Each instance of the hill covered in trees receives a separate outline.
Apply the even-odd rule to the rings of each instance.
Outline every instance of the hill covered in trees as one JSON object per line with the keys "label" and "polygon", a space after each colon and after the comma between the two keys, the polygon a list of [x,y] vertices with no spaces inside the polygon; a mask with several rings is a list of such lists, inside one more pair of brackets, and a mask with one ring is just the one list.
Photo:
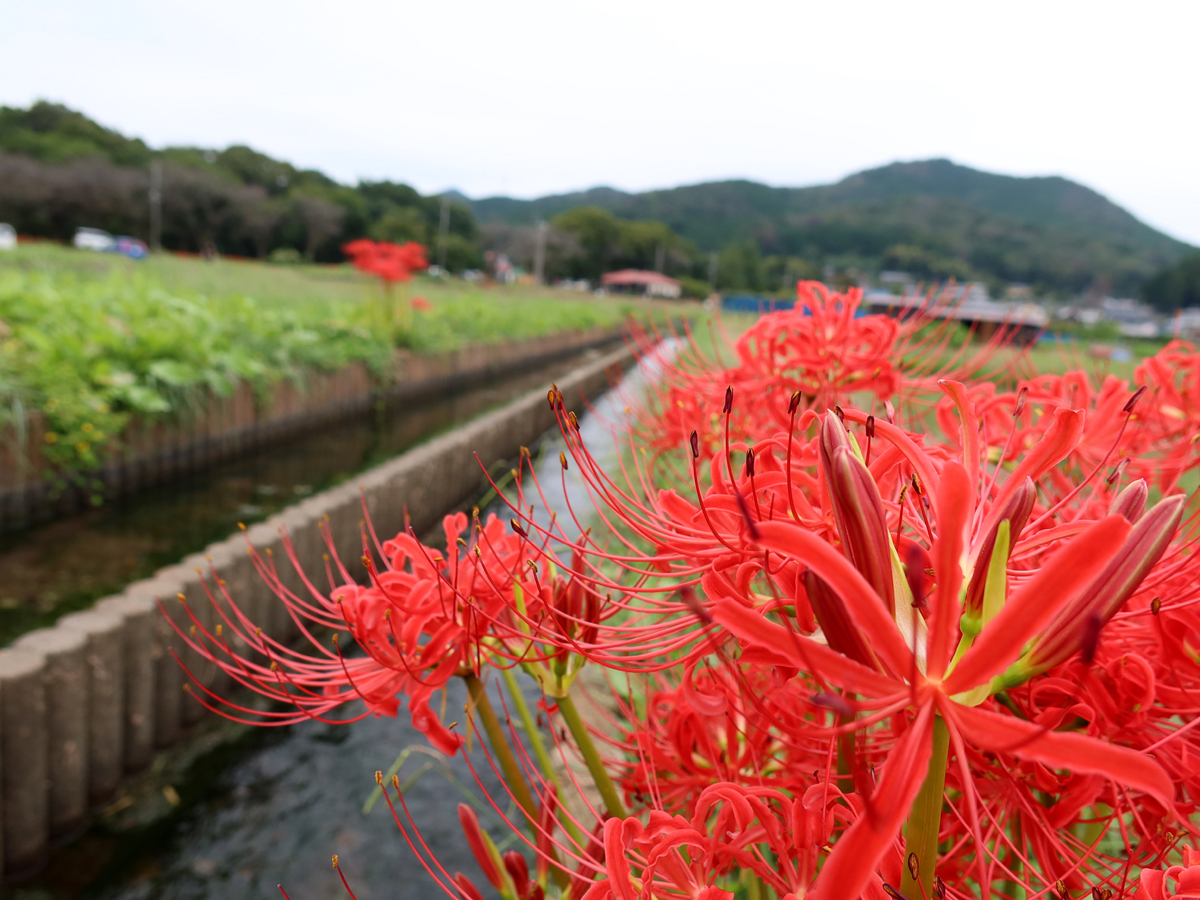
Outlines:
{"label": "hill covered in trees", "polygon": [[[197,251],[210,241],[225,253],[264,257],[276,250],[292,250],[316,260],[341,261],[341,243],[362,236],[395,241],[415,240],[431,247],[439,226],[441,198],[423,196],[407,185],[390,182],[361,182],[353,187],[340,184],[317,170],[303,170],[242,145],[219,150],[194,147],[150,148],[142,141],[105,128],[83,114],[57,104],[39,102],[26,109],[0,107],[0,220],[13,224],[20,233],[69,240],[78,226],[89,226],[148,239],[150,224],[150,165],[153,160],[162,164],[162,244],[169,249]],[[450,206],[447,265],[455,269],[483,265],[476,222],[467,205],[457,201]]]}
{"label": "hill covered in trees", "polygon": [[499,221],[524,225],[583,206],[605,210],[622,219],[659,220],[701,251],[723,251],[723,261],[743,269],[757,251],[764,263],[764,281],[772,268],[813,269],[858,270],[901,269],[921,278],[975,278],[988,281],[1030,283],[1044,292],[1069,294],[1095,287],[1121,293],[1133,293],[1148,277],[1181,259],[1190,247],[1155,230],[1094,191],[1061,177],[1021,178],[985,173],[941,159],[896,164],[858,173],[832,185],[803,188],[777,188],[748,181],[715,182],[633,194],[604,187],[529,201],[498,197],[474,201],[473,207],[482,224]]}
{"label": "hill covered in trees", "polygon": [[[474,201],[450,191],[447,266],[453,271],[484,266],[486,250],[505,254],[517,265],[531,271],[538,241],[544,239],[546,277],[594,278],[617,267],[655,268],[682,279],[692,295],[707,294],[714,255],[717,289],[786,292],[797,278],[824,277],[843,284],[872,277],[884,269],[903,270],[923,280],[982,280],[998,291],[1014,281],[1029,284],[1044,295],[1069,296],[1092,289],[1124,296],[1151,290],[1159,303],[1190,294],[1190,273],[1172,274],[1193,248],[1156,231],[1104,197],[1063,177],[1019,178],[980,172],[943,159],[893,164],[850,176],[834,185],[781,189],[748,181],[715,182],[633,194],[604,187],[529,201],[498,197]],[[263,257],[279,252],[332,262],[341,260],[340,244],[358,237],[421,242],[434,254],[443,198],[423,195],[408,185],[386,181],[343,185],[319,171],[297,167],[244,146],[152,148],[58,104],[39,102],[26,109],[0,107],[0,220],[12,223],[21,233],[67,240],[80,225],[149,238],[151,163],[158,161],[162,172],[162,244],[169,249],[197,251],[211,241],[224,253]],[[541,239],[535,227],[539,220],[550,224]]]}

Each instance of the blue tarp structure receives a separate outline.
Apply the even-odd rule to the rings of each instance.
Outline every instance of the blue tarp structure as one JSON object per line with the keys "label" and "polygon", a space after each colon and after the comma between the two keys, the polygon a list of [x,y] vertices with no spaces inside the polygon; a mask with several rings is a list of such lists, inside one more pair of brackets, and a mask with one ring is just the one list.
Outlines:
{"label": "blue tarp structure", "polygon": [[792,299],[776,299],[746,294],[748,295],[727,295],[722,298],[721,306],[723,310],[731,312],[752,313],[762,313],[793,309],[796,301]]}

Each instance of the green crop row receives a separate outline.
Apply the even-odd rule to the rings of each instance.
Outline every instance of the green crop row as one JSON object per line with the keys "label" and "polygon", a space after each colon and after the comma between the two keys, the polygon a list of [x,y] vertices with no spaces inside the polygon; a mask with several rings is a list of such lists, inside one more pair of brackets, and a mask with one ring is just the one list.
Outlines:
{"label": "green crop row", "polygon": [[[205,294],[194,289],[183,275],[204,276],[207,263],[185,260],[186,266],[137,268],[92,255],[39,247],[31,254],[23,248],[0,263],[0,420],[21,427],[28,410],[41,409],[47,424],[43,457],[63,479],[96,468],[118,443],[113,440],[136,414],[146,420],[181,418],[204,406],[211,395],[228,396],[239,382],[250,382],[259,394],[281,379],[295,379],[302,390],[306,371],[333,371],[353,361],[362,361],[381,382],[391,377],[395,345],[426,353],[449,349],[471,342],[519,339],[553,332],[617,324],[632,308],[627,304],[498,291],[417,281],[408,290],[426,297],[431,307],[408,316],[402,329],[381,328],[372,298],[375,285],[341,277],[326,292],[317,273],[294,304],[274,295],[262,301],[240,292]],[[272,267],[222,262],[230,271],[223,288],[236,288],[242,279],[269,288]]]}

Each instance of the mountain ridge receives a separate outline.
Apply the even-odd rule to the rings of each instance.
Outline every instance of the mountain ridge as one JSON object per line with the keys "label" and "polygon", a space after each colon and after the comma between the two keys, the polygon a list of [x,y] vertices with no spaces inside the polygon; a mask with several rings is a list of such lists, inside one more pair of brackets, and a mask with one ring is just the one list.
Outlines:
{"label": "mountain ridge", "polygon": [[525,225],[583,204],[600,207],[621,218],[661,220],[704,252],[750,237],[766,255],[838,262],[844,268],[904,267],[923,277],[990,277],[999,281],[1037,283],[1059,292],[1090,289],[1132,291],[1154,273],[1177,262],[1194,248],[1151,227],[1098,192],[1061,176],[1020,177],[980,171],[942,158],[892,163],[852,174],[832,184],[803,187],[774,187],[747,179],[716,181],[634,193],[603,187],[527,200],[491,196],[470,202],[482,224],[496,220]]}

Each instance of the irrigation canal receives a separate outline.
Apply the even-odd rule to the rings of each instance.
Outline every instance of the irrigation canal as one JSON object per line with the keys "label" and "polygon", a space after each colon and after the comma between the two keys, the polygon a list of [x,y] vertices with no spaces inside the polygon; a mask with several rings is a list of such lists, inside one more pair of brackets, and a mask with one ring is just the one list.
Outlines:
{"label": "irrigation canal", "polygon": [[[442,895],[400,835],[384,803],[364,814],[376,769],[386,770],[408,750],[399,774],[414,821],[446,870],[467,872],[487,896],[493,896],[463,840],[455,811],[459,800],[472,800],[484,823],[505,849],[521,849],[488,805],[462,753],[448,760],[431,750],[403,712],[396,718],[369,718],[350,725],[303,724],[277,729],[250,728],[210,716],[183,744],[160,756],[150,771],[133,779],[82,835],[56,849],[42,873],[7,888],[14,900],[245,900],[281,896],[276,886],[282,883],[293,900],[346,897],[329,859],[336,852],[358,898],[426,899]],[[229,533],[238,520],[262,519],[303,494],[324,488],[557,376],[584,360],[586,356],[374,422],[353,424],[98,510],[74,520],[55,522],[9,542],[0,561],[0,572],[17,572],[31,560],[37,567],[25,573],[27,592],[58,590],[63,598],[108,591]],[[603,463],[613,448],[606,421],[617,420],[647,371],[645,361],[621,389],[598,399],[597,412],[581,418],[583,437]],[[563,514],[557,455],[559,436],[548,434],[544,448],[546,499]],[[471,757],[488,792],[500,798],[504,791],[478,750]],[[448,693],[447,710],[461,709],[466,699],[461,682],[454,680]],[[586,516],[586,492],[568,480],[567,487],[576,512]],[[540,697],[532,682],[522,677],[531,707]]]}
{"label": "irrigation canal", "polygon": [[598,354],[590,351],[488,385],[422,403],[392,407],[374,416],[344,422],[304,438],[143,491],[77,515],[0,536],[0,646],[6,645],[21,633],[53,623],[60,615],[88,607],[94,601],[236,532],[239,521],[248,525],[266,518],[309,494],[328,488],[557,377]]}

